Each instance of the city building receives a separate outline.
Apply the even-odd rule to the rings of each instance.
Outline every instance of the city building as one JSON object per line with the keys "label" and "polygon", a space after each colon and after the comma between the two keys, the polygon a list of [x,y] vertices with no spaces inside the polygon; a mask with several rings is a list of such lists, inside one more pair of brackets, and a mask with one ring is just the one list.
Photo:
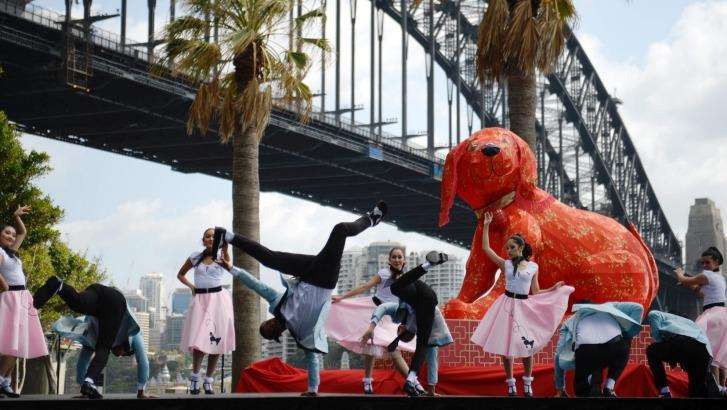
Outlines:
{"label": "city building", "polygon": [[126,290],[122,291],[122,293],[126,299],[127,304],[130,308],[139,312],[147,312],[148,308],[148,302],[139,289],[135,289],[133,290]]}
{"label": "city building", "polygon": [[133,313],[141,330],[143,333],[144,346],[146,351],[150,351],[150,317],[149,313],[145,312],[134,311]]}
{"label": "city building", "polygon": [[686,235],[686,270],[691,273],[696,273],[701,272],[702,268],[698,263],[701,253],[710,246],[715,246],[725,255],[725,238],[721,213],[712,200],[708,198],[696,198],[694,204],[690,207],[688,223],[688,229]]}
{"label": "city building", "polygon": [[148,302],[147,310],[151,315],[150,327],[153,328],[161,325],[160,320],[162,318],[160,315],[163,302],[163,275],[156,273],[148,273],[150,274],[143,275],[140,280],[140,286],[141,292]]}
{"label": "city building", "polygon": [[186,287],[182,288],[178,288],[174,290],[171,296],[171,302],[172,314],[184,314],[187,310],[191,302],[192,298],[192,294],[190,289]]}
{"label": "city building", "polygon": [[[436,293],[438,298],[439,304],[442,305],[451,299],[457,296],[461,287],[464,277],[465,269],[464,262],[459,258],[449,254],[449,262],[436,266],[430,268],[425,276],[422,278],[424,282],[431,286]],[[424,253],[421,253],[419,263],[424,260]]]}
{"label": "city building", "polygon": [[172,351],[178,351],[180,348],[181,336],[185,318],[183,314],[172,313],[167,319],[166,324],[166,328],[164,334],[164,345],[163,350]]}

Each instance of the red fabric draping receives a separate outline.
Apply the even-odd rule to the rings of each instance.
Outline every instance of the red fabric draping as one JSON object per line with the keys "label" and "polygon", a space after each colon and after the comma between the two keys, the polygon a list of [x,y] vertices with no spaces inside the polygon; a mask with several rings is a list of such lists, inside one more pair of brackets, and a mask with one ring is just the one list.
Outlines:
{"label": "red fabric draping", "polygon": [[[257,362],[244,370],[235,391],[239,393],[261,393],[301,392],[307,390],[307,371],[287,365],[277,357]],[[506,394],[505,376],[502,367],[442,367],[439,372],[438,392],[444,395],[469,395],[500,396]],[[622,397],[655,397],[658,392],[652,381],[652,376],[648,367],[642,364],[629,364],[616,385],[616,393]],[[357,394],[362,392],[362,369],[353,370],[322,370],[321,375],[321,383],[319,391],[323,393],[338,393]],[[375,369],[373,374],[375,394],[403,394],[401,387],[405,379],[392,369]],[[554,395],[552,365],[538,365],[533,370],[535,395],[541,397],[549,397]],[[672,369],[668,374],[668,382],[673,395],[677,397],[686,397],[688,393],[688,379],[686,373]],[[518,391],[522,393],[521,377],[523,368],[518,366],[514,372],[519,384]],[[573,372],[567,372],[567,390],[572,396],[572,382]],[[422,369],[422,382],[425,382],[425,369]]]}

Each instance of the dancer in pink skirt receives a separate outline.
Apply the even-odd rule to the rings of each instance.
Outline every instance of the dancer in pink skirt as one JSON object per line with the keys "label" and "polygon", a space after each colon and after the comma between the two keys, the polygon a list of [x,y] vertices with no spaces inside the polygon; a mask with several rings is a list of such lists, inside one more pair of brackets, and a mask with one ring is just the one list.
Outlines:
{"label": "dancer in pink skirt", "polygon": [[[220,355],[235,350],[234,318],[231,295],[227,290],[222,288],[222,280],[229,273],[216,262],[217,256],[212,250],[214,229],[210,228],[204,232],[202,240],[205,249],[201,252],[195,252],[187,259],[179,271],[177,277],[181,282],[192,290],[193,298],[186,316],[182,332],[180,348],[184,351],[191,351],[193,356],[193,366],[190,382],[189,392],[194,395],[199,394],[200,369],[204,355],[208,354],[208,364],[202,387],[206,394],[213,394],[214,373]],[[194,285],[189,281],[185,275],[190,269],[194,269]],[[230,261],[230,256],[225,245],[221,252],[223,260]]]}
{"label": "dancer in pink skirt", "polygon": [[30,206],[20,206],[14,213],[15,227],[8,225],[2,226],[0,233],[0,397],[5,396],[15,398],[20,396],[12,390],[10,374],[15,365],[17,358],[34,358],[49,355],[37,310],[33,306],[33,298],[26,288],[26,280],[21,261],[17,252],[26,236],[27,232],[21,217],[30,211]]}
{"label": "dancer in pink skirt", "polygon": [[525,397],[532,397],[532,356],[544,347],[550,340],[558,326],[567,308],[569,295],[574,291],[573,287],[563,285],[562,281],[545,290],[540,289],[538,279],[538,265],[529,260],[532,255],[532,249],[521,235],[513,235],[506,243],[507,259],[503,259],[490,247],[488,231],[493,215],[489,212],[484,215],[483,249],[491,260],[496,263],[505,276],[506,292],[497,299],[487,312],[471,337],[472,342],[483,347],[486,352],[502,355],[509,397],[516,395],[516,385],[513,376],[513,358],[522,358],[524,369],[523,381]]}
{"label": "dancer in pink skirt", "polygon": [[717,248],[711,247],[702,253],[699,262],[703,268],[703,272],[692,277],[685,276],[684,270],[680,267],[674,271],[680,284],[691,287],[703,297],[703,312],[697,318],[695,322],[705,333],[710,343],[713,355],[713,360],[711,366],[711,371],[717,382],[723,395],[725,395],[725,377],[727,365],[727,310],[725,306],[726,298],[725,293],[727,285],[724,277],[720,272],[720,267],[724,261],[723,256]]}
{"label": "dancer in pink skirt", "polygon": [[[398,326],[389,320],[382,322],[379,330],[369,343],[364,344],[360,342],[361,336],[368,328],[371,321],[371,316],[377,306],[385,303],[392,302],[398,305],[400,299],[391,293],[390,286],[403,271],[406,261],[404,247],[397,246],[390,248],[388,260],[389,266],[382,269],[367,282],[342,295],[332,296],[333,303],[326,326],[327,334],[345,348],[360,354],[364,355],[364,368],[363,389],[365,394],[374,394],[372,373],[375,358],[390,357],[396,369],[402,376],[406,377],[409,369],[399,350],[388,353],[386,347],[396,337]],[[344,300],[358,295],[376,286],[375,295],[371,298],[365,297],[353,299],[340,303]],[[414,347],[413,343],[409,343],[408,350],[414,352]]]}

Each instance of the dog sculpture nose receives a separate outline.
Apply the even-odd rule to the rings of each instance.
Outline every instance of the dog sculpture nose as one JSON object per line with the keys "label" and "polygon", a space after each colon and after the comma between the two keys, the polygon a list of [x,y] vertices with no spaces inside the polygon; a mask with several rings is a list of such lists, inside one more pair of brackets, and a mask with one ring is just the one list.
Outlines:
{"label": "dog sculpture nose", "polygon": [[487,145],[481,150],[483,154],[489,157],[495,156],[496,155],[500,152],[500,148],[494,145]]}

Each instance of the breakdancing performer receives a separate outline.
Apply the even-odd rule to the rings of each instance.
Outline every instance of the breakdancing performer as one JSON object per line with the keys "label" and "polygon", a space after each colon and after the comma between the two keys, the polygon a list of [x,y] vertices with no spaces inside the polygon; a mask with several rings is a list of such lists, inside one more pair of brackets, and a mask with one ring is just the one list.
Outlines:
{"label": "breakdancing performer", "polygon": [[[373,331],[384,315],[389,315],[395,323],[399,323],[398,335],[387,349],[391,352],[396,351],[399,341],[408,342],[416,336],[417,340],[415,352],[411,362],[411,367],[404,386],[404,391],[411,396],[437,396],[436,389],[438,378],[438,348],[452,343],[453,339],[442,314],[436,306],[436,295],[429,285],[414,278],[413,282],[402,283],[404,290],[399,290],[399,294],[407,294],[409,300],[416,299],[419,310],[424,317],[421,321],[414,307],[405,301],[384,303],[378,306],[372,315],[370,326],[361,338],[363,344],[373,340]],[[444,263],[447,259],[447,255],[433,251],[428,254],[426,263],[400,276],[392,285],[397,283],[400,277],[410,281],[417,275],[425,273],[428,267]],[[421,356],[425,356],[427,364],[427,373],[428,390],[424,390],[417,377],[421,361]],[[434,305],[433,317],[428,316],[432,301]],[[424,334],[429,331],[428,339]]]}
{"label": "breakdancing performer", "polygon": [[93,399],[99,399],[103,397],[97,388],[97,384],[102,380],[102,373],[107,363],[110,351],[118,339],[125,346],[123,350],[129,354],[132,350],[129,345],[127,326],[134,321],[128,318],[130,314],[127,307],[127,301],[121,292],[114,288],[99,284],[92,284],[79,294],[74,288],[57,277],[52,275],[36,292],[33,297],[35,309],[40,309],[57,293],[70,309],[79,314],[94,316],[98,322],[98,335],[96,340],[94,354],[81,386],[81,395]]}
{"label": "breakdancing performer", "polygon": [[253,276],[243,269],[231,265],[229,261],[217,261],[239,281],[266,300],[270,306],[269,311],[275,316],[260,325],[260,333],[263,338],[278,341],[282,333],[287,329],[296,341],[299,347],[305,351],[308,371],[308,389],[302,396],[317,396],[320,380],[319,373],[320,369],[319,356],[328,352],[325,324],[331,304],[331,294],[337,284],[342,254],[347,238],[358,234],[370,227],[377,225],[386,215],[387,205],[381,200],[374,208],[353,222],[336,224],[332,230],[326,244],[317,255],[307,255],[273,251],[254,241],[221,228],[216,228],[212,250],[214,255],[221,243],[228,243],[242,250],[265,266],[293,277],[283,281],[285,292],[279,292]]}
{"label": "breakdancing performer", "polygon": [[[641,319],[644,308],[639,304],[631,302],[609,302],[601,304],[593,304],[587,301],[574,304],[572,310],[575,314],[562,325],[556,352],[560,369],[575,367],[574,389],[576,396],[594,396],[615,397],[614,387],[628,360],[631,339],[637,335],[641,329]],[[602,380],[601,371],[608,366],[608,377],[602,391]]]}
{"label": "breakdancing performer", "polygon": [[[83,384],[98,341],[99,327],[98,319],[92,316],[88,316],[76,318],[71,316],[63,316],[52,325],[53,330],[62,337],[70,339],[82,345],[82,349],[78,358],[76,367],[77,383]],[[112,353],[118,357],[134,355],[137,365],[137,398],[141,399],[152,398],[145,393],[146,384],[149,378],[149,363],[147,353],[144,346],[143,334],[134,316],[130,313],[126,315],[111,349]],[[96,382],[99,387],[104,384]]]}
{"label": "breakdancing performer", "polygon": [[671,398],[671,393],[667,381],[664,362],[670,363],[673,367],[678,363],[681,368],[687,372],[689,380],[689,397],[710,397],[715,393],[719,395],[716,383],[710,372],[710,365],[712,361],[712,350],[707,336],[695,322],[683,317],[659,311],[651,311],[647,316],[647,321],[651,328],[651,334],[654,341],[647,349],[648,363],[661,398]]}

